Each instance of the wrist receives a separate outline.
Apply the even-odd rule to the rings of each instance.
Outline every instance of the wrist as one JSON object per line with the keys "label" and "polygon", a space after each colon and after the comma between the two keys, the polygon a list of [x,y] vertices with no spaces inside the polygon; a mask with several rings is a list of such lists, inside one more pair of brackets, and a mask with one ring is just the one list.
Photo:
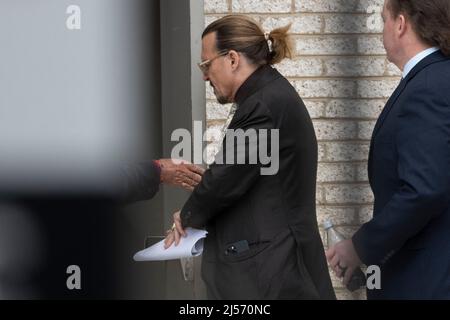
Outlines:
{"label": "wrist", "polygon": [[163,183],[163,181],[162,168],[160,160],[153,160],[153,163],[158,173],[159,177],[160,184],[161,183]]}

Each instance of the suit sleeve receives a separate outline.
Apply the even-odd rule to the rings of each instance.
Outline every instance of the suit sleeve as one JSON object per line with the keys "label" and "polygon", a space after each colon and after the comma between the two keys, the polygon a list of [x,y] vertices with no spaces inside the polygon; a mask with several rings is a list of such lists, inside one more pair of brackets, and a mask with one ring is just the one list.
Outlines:
{"label": "suit sleeve", "polygon": [[352,238],[356,250],[362,261],[367,264],[382,264],[386,261],[411,238],[421,232],[433,218],[444,212],[449,207],[450,183],[450,107],[446,99],[435,92],[424,90],[418,90],[403,104],[404,108],[398,116],[398,129],[395,140],[398,157],[398,164],[397,168],[400,181],[397,191],[381,211],[370,221],[362,226]]}
{"label": "suit sleeve", "polygon": [[119,192],[119,201],[124,204],[144,200],[148,200],[154,197],[159,190],[160,180],[160,168],[152,161],[135,164],[130,164],[126,165],[121,168],[120,183],[121,186]]}
{"label": "suit sleeve", "polygon": [[[185,204],[181,211],[182,227],[204,228],[215,217],[231,206],[242,197],[249,190],[259,177],[263,166],[259,160],[254,164],[250,164],[249,158],[250,152],[245,152],[245,164],[228,164],[226,155],[230,152],[234,155],[234,159],[237,159],[239,148],[230,151],[225,138],[223,142],[223,153],[225,156],[224,164],[218,164],[216,160],[204,174],[201,182],[194,190],[190,197]],[[271,144],[270,129],[273,128],[272,121],[268,111],[263,113],[264,106],[258,103],[254,107],[255,112],[239,117],[239,120],[231,122],[230,129],[238,128],[248,132],[254,129],[258,137],[262,129],[268,133],[268,139],[267,148],[270,152]],[[245,139],[245,150],[249,150],[255,143]],[[259,150],[260,144],[260,140],[257,143]]]}

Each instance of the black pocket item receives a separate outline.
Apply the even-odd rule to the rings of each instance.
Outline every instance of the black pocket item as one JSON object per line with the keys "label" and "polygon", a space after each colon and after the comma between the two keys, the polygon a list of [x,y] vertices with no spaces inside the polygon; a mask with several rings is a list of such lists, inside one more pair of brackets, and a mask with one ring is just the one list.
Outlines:
{"label": "black pocket item", "polygon": [[243,240],[236,242],[229,245],[225,251],[225,255],[238,254],[242,253],[249,250],[249,245],[247,240]]}

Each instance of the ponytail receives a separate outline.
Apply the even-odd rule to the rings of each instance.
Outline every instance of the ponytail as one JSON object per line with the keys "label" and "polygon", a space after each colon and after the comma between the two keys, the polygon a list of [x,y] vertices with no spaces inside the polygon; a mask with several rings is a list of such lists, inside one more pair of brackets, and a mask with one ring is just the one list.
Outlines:
{"label": "ponytail", "polygon": [[269,33],[268,37],[271,44],[272,50],[270,53],[268,63],[272,65],[279,63],[286,58],[292,59],[294,52],[293,46],[290,35],[288,34],[291,24],[280,28],[275,29]]}
{"label": "ponytail", "polygon": [[214,32],[216,33],[216,47],[219,52],[230,50],[234,50],[243,54],[252,63],[256,65],[271,65],[276,64],[287,58],[292,58],[294,54],[292,43],[288,31],[291,25],[276,29],[267,34],[265,34],[259,24],[252,19],[243,15],[229,15],[211,23],[203,32],[202,38],[208,34]]}

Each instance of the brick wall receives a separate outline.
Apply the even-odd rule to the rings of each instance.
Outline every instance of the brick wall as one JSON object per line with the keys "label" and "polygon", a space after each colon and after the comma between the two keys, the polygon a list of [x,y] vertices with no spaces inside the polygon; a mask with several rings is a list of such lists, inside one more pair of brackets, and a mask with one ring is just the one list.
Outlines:
{"label": "brick wall", "polygon": [[[319,157],[317,199],[318,221],[320,225],[326,218],[330,218],[346,236],[351,236],[360,224],[371,218],[373,197],[367,179],[367,163],[370,138],[374,124],[386,101],[398,83],[400,73],[398,69],[387,61],[381,35],[382,25],[375,24],[379,16],[374,9],[381,8],[384,0],[205,0],[205,25],[226,14],[239,13],[248,15],[260,22],[264,29],[268,31],[291,22],[298,55],[292,60],[287,60],[275,67],[288,78],[304,100],[314,124],[319,144]],[[220,128],[224,123],[229,106],[221,106],[217,104],[211,91],[207,88],[207,120],[209,128]],[[339,299],[364,299],[364,292],[349,293],[331,273],[336,293]],[[217,143],[215,134],[210,136],[211,143]],[[326,244],[325,234],[321,228],[322,236]]]}

